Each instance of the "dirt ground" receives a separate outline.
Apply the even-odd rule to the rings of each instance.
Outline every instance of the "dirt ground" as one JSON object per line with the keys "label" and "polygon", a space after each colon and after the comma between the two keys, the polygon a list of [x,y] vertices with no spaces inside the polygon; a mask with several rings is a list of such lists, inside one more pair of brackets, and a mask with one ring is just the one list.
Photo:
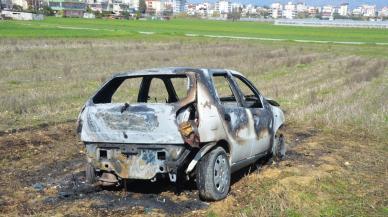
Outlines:
{"label": "dirt ground", "polygon": [[[330,186],[330,176],[340,181],[339,177],[347,177],[347,182],[357,187],[361,178],[365,187],[369,179],[381,179],[378,186],[369,186],[367,192],[360,191],[360,198],[366,193],[371,194],[377,199],[360,210],[384,214],[380,207],[387,207],[387,181],[382,179],[387,177],[386,153],[370,153],[360,139],[349,140],[347,135],[343,137],[312,128],[305,128],[287,125],[285,132],[289,149],[286,159],[280,162],[259,162],[232,175],[232,186],[228,198],[220,202],[208,203],[199,200],[195,185],[187,185],[180,195],[174,194],[174,186],[167,181],[128,183],[127,189],[120,187],[102,188],[85,184],[83,144],[78,141],[73,121],[67,123],[24,130],[17,132],[3,132],[0,136],[0,153],[3,171],[0,181],[0,216],[23,216],[27,215],[40,216],[97,216],[101,215],[114,216],[128,215],[183,216],[253,216],[259,213],[286,215],[291,216],[289,211],[303,209],[303,189],[307,189],[310,209],[306,209],[308,214],[315,215],[323,212],[316,209],[326,206],[324,202],[332,199],[336,192],[330,194],[330,189],[321,189],[322,186]],[[376,154],[375,158],[361,162],[356,159],[362,157],[362,151],[367,157]],[[354,198],[344,194],[340,201],[351,202]],[[261,194],[271,196],[264,201],[257,201]],[[370,177],[379,168],[380,174]],[[270,204],[276,202],[276,206]],[[360,144],[354,142],[359,140]],[[252,202],[252,197],[256,202]]]}

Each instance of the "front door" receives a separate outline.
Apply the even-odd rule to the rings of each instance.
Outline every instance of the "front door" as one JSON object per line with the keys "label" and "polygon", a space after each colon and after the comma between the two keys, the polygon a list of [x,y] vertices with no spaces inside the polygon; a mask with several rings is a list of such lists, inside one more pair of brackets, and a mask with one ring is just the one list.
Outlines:
{"label": "front door", "polygon": [[254,142],[251,145],[251,156],[255,156],[263,154],[269,149],[271,136],[273,134],[272,129],[272,119],[271,110],[266,108],[263,104],[262,97],[253,85],[246,78],[237,75],[233,75],[233,80],[238,88],[241,95],[242,101],[243,106],[249,110],[253,117],[255,133],[254,134],[256,138]]}
{"label": "front door", "polygon": [[231,158],[232,164],[249,159],[251,155],[251,147],[255,140],[254,124],[251,112],[246,108],[242,106],[241,100],[237,91],[235,87],[233,86],[230,74],[225,72],[223,73],[213,73],[212,79],[213,81],[220,107],[221,112],[219,112],[222,117],[220,117],[223,121],[224,130],[227,132],[228,139],[231,144],[233,150]]}

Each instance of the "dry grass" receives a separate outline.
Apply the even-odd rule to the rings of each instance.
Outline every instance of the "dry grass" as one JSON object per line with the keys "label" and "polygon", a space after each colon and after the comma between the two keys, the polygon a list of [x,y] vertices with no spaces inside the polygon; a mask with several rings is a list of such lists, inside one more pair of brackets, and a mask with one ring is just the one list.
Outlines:
{"label": "dry grass", "polygon": [[47,122],[61,122],[75,119],[78,111],[82,104],[96,89],[102,82],[114,72],[164,66],[193,66],[231,68],[242,72],[252,79],[263,93],[279,100],[288,113],[288,119],[318,124],[332,128],[346,124],[372,132],[378,131],[381,136],[387,130],[387,93],[387,72],[388,60],[384,58],[372,58],[360,56],[335,54],[323,51],[327,45],[316,48],[303,45],[267,45],[247,42],[237,43],[233,41],[197,41],[188,43],[184,41],[170,42],[157,42],[85,40],[1,40],[0,73],[0,131],[36,125]]}
{"label": "dry grass", "polygon": [[[61,123],[67,120],[75,120],[82,105],[104,80],[114,72],[165,66],[193,66],[235,69],[243,73],[256,84],[263,94],[279,101],[286,113],[287,123],[287,135],[291,148],[290,158],[279,165],[268,166],[237,181],[232,187],[231,195],[224,201],[212,204],[207,212],[208,216],[302,216],[344,216],[348,215],[363,216],[368,215],[379,216],[387,213],[387,178],[388,86],[388,60],[384,55],[363,53],[371,47],[294,44],[283,43],[268,44],[230,40],[182,41],[163,41],[157,42],[114,40],[0,40],[0,131],[37,126],[43,124]],[[12,181],[28,171],[43,173],[49,164],[48,172],[57,168],[56,161],[65,162],[78,154],[75,137],[67,131],[74,126],[66,125],[65,130],[60,127],[49,128],[48,133],[41,134],[37,131],[28,131],[14,135],[22,139],[20,144],[12,144],[13,134],[0,137],[2,165],[10,164],[1,179],[1,198],[12,201],[1,209],[10,215],[33,214],[51,215],[61,211],[70,214],[90,211],[72,203],[63,204],[49,211],[41,207],[30,210],[23,210],[23,202],[32,207],[39,203],[30,187],[26,190],[23,181]],[[51,147],[50,155],[42,153],[47,145]],[[343,163],[350,162],[350,166]]]}

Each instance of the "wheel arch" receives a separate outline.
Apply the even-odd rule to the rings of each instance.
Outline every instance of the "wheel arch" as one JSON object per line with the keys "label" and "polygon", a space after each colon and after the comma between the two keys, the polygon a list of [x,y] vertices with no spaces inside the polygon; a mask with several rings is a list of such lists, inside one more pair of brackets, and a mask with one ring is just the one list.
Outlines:
{"label": "wheel arch", "polygon": [[197,153],[191,161],[187,167],[187,168],[185,172],[188,174],[192,172],[200,159],[204,157],[207,153],[214,149],[218,147],[222,147],[224,149],[228,156],[230,162],[231,150],[231,148],[229,143],[226,140],[222,139],[216,142],[211,142],[203,146]]}
{"label": "wheel arch", "polygon": [[285,119],[283,111],[278,107],[274,106],[271,106],[273,114],[273,128],[274,136],[278,130],[284,125]]}

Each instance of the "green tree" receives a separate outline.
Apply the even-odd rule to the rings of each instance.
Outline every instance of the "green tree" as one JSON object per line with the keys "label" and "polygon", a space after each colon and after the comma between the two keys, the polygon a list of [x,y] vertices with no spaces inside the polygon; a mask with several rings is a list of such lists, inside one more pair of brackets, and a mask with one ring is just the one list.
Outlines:
{"label": "green tree", "polygon": [[142,12],[138,11],[136,13],[136,20],[140,19],[141,17],[141,13]]}
{"label": "green tree", "polygon": [[86,12],[89,13],[93,13],[93,12],[89,5],[88,5],[86,9]]}
{"label": "green tree", "polygon": [[147,9],[147,4],[146,6],[145,0],[140,0],[139,3],[139,9],[140,13],[144,14],[145,13]]}
{"label": "green tree", "polygon": [[15,4],[12,5],[12,10],[18,12],[23,12],[23,10],[22,6]]}
{"label": "green tree", "polygon": [[44,15],[47,16],[53,16],[54,15],[54,11],[50,8],[52,7],[46,6],[44,6],[42,10]]}

